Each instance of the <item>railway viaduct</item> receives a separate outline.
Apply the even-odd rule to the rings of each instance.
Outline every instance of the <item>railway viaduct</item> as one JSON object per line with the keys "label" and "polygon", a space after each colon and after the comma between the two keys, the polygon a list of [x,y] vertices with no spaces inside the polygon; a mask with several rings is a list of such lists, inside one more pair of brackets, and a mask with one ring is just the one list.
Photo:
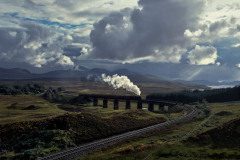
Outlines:
{"label": "railway viaduct", "polygon": [[84,97],[92,100],[93,104],[93,106],[97,106],[99,105],[99,101],[102,100],[103,103],[102,104],[103,108],[108,108],[108,103],[109,101],[113,101],[113,106],[115,110],[118,110],[119,108],[119,103],[120,101],[125,102],[125,109],[131,109],[131,102],[133,102],[137,103],[137,109],[143,109],[143,104],[147,104],[149,112],[150,111],[154,111],[154,105],[158,105],[160,111],[164,106],[172,107],[176,105],[176,103],[172,102],[163,101],[147,100],[148,99],[143,100],[140,96],[122,96],[112,95],[94,94],[79,94],[79,97]]}
{"label": "railway viaduct", "polygon": [[[73,159],[77,157],[83,156],[92,152],[98,150],[121,143],[134,138],[140,137],[148,133],[152,133],[158,131],[164,130],[172,126],[181,124],[189,122],[196,118],[200,112],[193,106],[185,106],[183,109],[184,114],[177,118],[161,123],[151,126],[137,130],[128,132],[118,135],[88,143],[77,147],[71,148],[67,150],[52,154],[45,157],[40,157],[36,160],[64,160]],[[139,96],[121,96],[107,95],[85,94],[80,94],[79,97],[84,96],[84,98],[88,98],[92,100],[94,105],[98,107],[98,101],[103,99],[103,107],[106,108],[108,107],[108,101],[114,101],[114,109],[118,109],[119,101],[126,101],[126,109],[131,109],[131,102],[137,102],[137,108],[142,109],[144,103],[148,104],[148,110],[153,112],[155,103],[161,107],[168,106],[173,108],[176,107],[177,103],[173,102],[162,101],[144,100]]]}

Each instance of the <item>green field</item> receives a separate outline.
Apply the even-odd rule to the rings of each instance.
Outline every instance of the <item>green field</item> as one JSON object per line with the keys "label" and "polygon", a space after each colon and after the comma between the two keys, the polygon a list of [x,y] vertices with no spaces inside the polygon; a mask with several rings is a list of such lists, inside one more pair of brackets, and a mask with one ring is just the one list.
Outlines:
{"label": "green field", "polygon": [[[137,104],[132,101],[130,110],[125,110],[125,102],[119,102],[119,110],[113,110],[113,102],[109,101],[109,105],[107,109],[102,108],[102,101],[99,100],[99,106],[94,106],[90,103],[75,105],[55,103],[45,100],[39,95],[18,95],[14,96],[0,95],[0,134],[1,140],[6,148],[0,159],[34,159],[38,156],[42,156],[68,148],[99,139],[141,128],[151,125],[163,122],[168,119],[172,119],[182,115],[183,113],[160,114],[147,111],[147,106],[145,103],[142,110],[137,110]],[[203,117],[190,123],[179,126],[175,126],[160,133],[152,133],[135,140],[131,140],[113,147],[102,150],[80,158],[82,160],[106,160],[118,160],[127,159],[131,160],[146,159],[167,159],[171,160],[180,159],[194,159],[198,160],[203,159],[238,159],[240,155],[238,147],[222,147],[214,148],[210,140],[207,145],[200,145],[195,137],[207,133],[218,127],[221,127],[227,123],[240,118],[240,102],[230,102],[228,103],[218,103],[206,104],[211,110],[211,114],[207,117]],[[65,90],[60,94],[71,97],[81,92],[91,93],[92,91],[76,90],[79,88],[75,88],[70,83]],[[158,105],[154,108],[158,111]],[[57,83],[55,87],[60,87]]]}
{"label": "green field", "polygon": [[[103,118],[112,117],[123,114],[136,113],[137,118],[141,119],[145,119],[155,117],[166,117],[162,114],[157,114],[147,111],[147,106],[145,103],[143,106],[143,111],[137,111],[137,104],[134,102],[131,103],[131,110],[125,110],[125,103],[120,101],[119,106],[119,110],[113,110],[113,102],[109,100],[108,108],[104,109],[102,106],[102,101],[99,101],[99,106],[92,106],[92,103],[77,106],[66,104],[61,104],[51,103],[39,96],[29,95],[18,95],[14,96],[6,95],[0,95],[0,124],[12,123],[16,122],[29,121],[40,120],[45,118],[49,118],[59,116],[68,113],[74,113],[78,108],[78,112],[84,112],[94,114]],[[69,112],[65,111],[69,109]],[[172,114],[173,116],[176,114]],[[145,113],[142,115],[140,114]],[[157,106],[156,107],[157,110]]]}
{"label": "green field", "polygon": [[5,95],[0,95],[0,124],[11,123],[15,122],[28,121],[36,120],[44,118],[48,118],[53,116],[57,116],[65,113],[66,112],[58,108],[56,104],[52,103],[49,102],[45,100],[38,96],[26,95],[11,96]]}
{"label": "green field", "polygon": [[72,147],[98,139],[105,138],[114,135],[160,123],[165,121],[165,116],[161,114],[152,113],[145,110],[139,110],[133,109],[129,110],[125,110],[124,103],[120,103],[120,110],[114,110],[111,102],[108,109],[103,109],[102,106],[95,107],[91,106],[91,103],[77,106],[66,104],[61,104],[51,103],[36,95],[22,95],[10,96],[0,95],[0,141],[5,146],[0,146],[0,149],[5,148],[3,153],[0,154],[0,159],[34,159],[38,156],[43,156],[53,152],[60,151],[67,148]]}

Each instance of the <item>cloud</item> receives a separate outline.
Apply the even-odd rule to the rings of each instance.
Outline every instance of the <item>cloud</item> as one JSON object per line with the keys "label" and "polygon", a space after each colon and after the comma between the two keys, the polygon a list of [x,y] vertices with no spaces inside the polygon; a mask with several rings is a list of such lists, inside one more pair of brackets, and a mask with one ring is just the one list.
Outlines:
{"label": "cloud", "polygon": [[215,47],[209,46],[202,46],[196,45],[194,49],[190,51],[188,55],[189,63],[195,65],[204,65],[215,64],[218,57],[217,53],[217,49]]}
{"label": "cloud", "polygon": [[213,23],[209,26],[209,31],[212,32],[217,32],[217,33],[221,30],[223,29],[228,25],[226,21],[224,20],[220,20],[222,21],[217,21]]}
{"label": "cloud", "polygon": [[29,49],[35,50],[39,49],[42,45],[42,43],[35,41],[31,41],[33,42],[30,42],[24,45],[24,48]]}
{"label": "cloud", "polygon": [[235,67],[240,68],[240,63],[235,65],[237,66]]}
{"label": "cloud", "polygon": [[146,62],[152,62],[157,63],[155,62],[172,63],[180,63],[182,56],[187,50],[179,47],[179,46],[175,45],[177,46],[166,47],[163,51],[156,49],[151,55],[143,57],[136,58],[124,60],[125,61],[119,61],[122,63],[127,64],[125,63],[129,63]]}
{"label": "cloud", "polygon": [[[0,36],[0,59],[10,63],[13,62],[17,62],[26,63],[38,68],[50,65],[61,65],[66,66],[64,62],[70,62],[68,64],[75,63],[75,59],[86,58],[91,49],[89,39],[89,35],[94,22],[106,15],[114,11],[117,11],[124,8],[137,6],[137,0],[133,0],[130,2],[126,3],[127,0],[120,0],[116,3],[108,0],[100,0],[95,2],[91,2],[86,0],[70,0],[68,1],[48,0],[39,1],[35,0],[22,0],[20,1],[4,1],[0,2]],[[71,61],[66,60],[66,57],[69,57]]]}
{"label": "cloud", "polygon": [[[113,1],[105,0],[90,1],[84,0],[70,0],[66,1],[58,0],[40,0],[42,1],[34,0],[20,0],[18,1],[0,1],[0,14],[4,15],[9,13],[14,15],[15,14],[23,19],[33,20],[41,22],[46,25],[57,25],[60,27],[66,27],[69,25],[78,26],[75,28],[86,30],[87,27],[90,33],[90,31],[93,23],[109,13],[123,9],[127,7],[133,7],[137,6],[137,0],[118,0],[118,3],[114,3]],[[6,20],[4,23],[6,24],[10,20]],[[0,25],[4,22],[0,22]]]}
{"label": "cloud", "polygon": [[65,66],[73,66],[74,64],[74,62],[68,57],[64,55],[61,55],[58,61],[57,60],[57,64],[59,64]]}
{"label": "cloud", "polygon": [[[240,38],[240,17],[238,13],[239,13],[240,9],[239,5],[239,1],[235,0],[223,1],[218,1],[208,0],[205,2],[207,2],[205,6],[198,22],[197,26],[193,28],[189,28],[189,29],[185,31],[185,36],[191,40],[194,44],[202,43],[206,43],[213,44],[218,42],[227,38],[232,41],[239,42]],[[226,47],[232,47],[230,46],[223,46]]]}
{"label": "cloud", "polygon": [[206,80],[210,82],[214,82],[221,80],[231,81],[232,80],[239,80],[240,73],[238,69],[236,68],[234,68],[234,69],[225,65],[218,66],[214,65],[203,65],[199,66],[191,65],[192,66],[187,66],[189,67],[185,69],[184,72],[180,73],[182,77],[182,79],[193,80]]}
{"label": "cloud", "polygon": [[[129,66],[132,70],[132,67],[138,65],[136,71],[145,69],[146,65],[151,65],[145,73],[153,72],[159,75],[165,75],[174,78],[185,78],[185,74],[179,75],[185,71],[190,71],[188,75],[192,75],[192,79],[201,79],[202,77],[210,79],[218,78],[221,80],[225,78],[239,79],[240,71],[235,65],[239,63],[240,25],[240,5],[239,0],[218,1],[214,0],[120,0],[116,1],[112,0],[97,0],[93,1],[85,0],[70,0],[66,1],[54,0],[12,0],[12,1],[0,1],[0,53],[1,67],[24,67],[34,71],[43,71],[57,69],[64,67],[73,67],[73,65],[87,65],[91,67],[107,67],[112,66],[115,68]],[[209,48],[200,55],[200,50],[196,51],[197,46],[204,48]],[[213,45],[217,51],[217,60],[215,55],[211,48]],[[214,63],[216,65],[206,65]],[[190,57],[191,53],[195,56]]]}
{"label": "cloud", "polygon": [[216,62],[217,67],[218,66],[221,66],[221,63],[220,62]]}
{"label": "cloud", "polygon": [[199,0],[195,1],[171,0],[139,0],[139,9],[135,9],[131,11],[127,10],[122,10],[121,12],[113,13],[105,17],[96,23],[95,22],[94,28],[91,33],[91,40],[93,47],[92,55],[97,58],[117,60],[127,61],[130,60],[132,61],[140,59],[153,59],[160,62],[171,62],[178,63],[188,44],[188,41],[184,35],[185,30],[189,27],[194,27],[197,23],[198,16],[201,12],[201,8],[204,6],[203,2]]}
{"label": "cloud", "polygon": [[208,43],[213,44],[219,41],[223,40],[227,38],[236,39],[238,39],[239,33],[238,25],[235,22],[233,23],[231,18],[227,18],[229,19],[224,19],[216,20],[215,22],[211,22],[207,21],[201,22],[203,24],[201,24],[192,30],[187,29],[184,34],[186,38],[188,38],[193,44],[202,43]]}
{"label": "cloud", "polygon": [[48,64],[58,64],[65,66],[68,64],[73,65],[73,63],[70,58],[64,55],[63,47],[68,47],[69,41],[66,34],[43,26],[30,23],[22,23],[20,28],[0,28],[0,54],[1,52],[0,60],[11,63],[18,62],[23,62],[31,65],[35,67],[42,67]]}
{"label": "cloud", "polygon": [[41,53],[43,54],[38,54],[32,57],[26,57],[27,62],[28,62],[35,67],[40,68],[44,65],[48,63],[49,62],[54,60],[54,58],[45,58],[47,57],[46,53]]}
{"label": "cloud", "polygon": [[240,48],[240,43],[236,43],[238,44],[233,44],[232,47],[235,48]]}

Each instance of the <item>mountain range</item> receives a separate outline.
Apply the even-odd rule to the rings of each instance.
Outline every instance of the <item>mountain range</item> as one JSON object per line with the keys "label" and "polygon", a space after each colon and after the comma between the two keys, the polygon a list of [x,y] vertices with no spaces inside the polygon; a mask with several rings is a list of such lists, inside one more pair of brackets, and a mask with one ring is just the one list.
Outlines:
{"label": "mountain range", "polygon": [[0,80],[23,80],[44,79],[51,79],[60,80],[62,79],[73,80],[92,81],[98,78],[103,74],[110,75],[118,74],[119,75],[125,75],[129,77],[133,82],[156,82],[163,81],[162,79],[152,75],[144,75],[124,69],[120,69],[112,71],[109,71],[105,69],[97,68],[90,69],[82,66],[75,70],[57,70],[39,74],[33,73],[25,69],[17,68],[8,69],[6,68],[0,68]]}
{"label": "mountain range", "polygon": [[203,86],[232,86],[239,85],[240,83],[239,81],[230,82],[226,81],[219,82],[201,81],[193,81],[171,80],[165,79],[154,75],[150,75],[142,74],[128,70],[129,69],[119,69],[112,71],[106,70],[108,69],[96,68],[90,69],[83,66],[78,66],[78,68],[77,69],[65,70],[56,70],[44,73],[33,73],[25,69],[17,68],[13,68],[9,69],[5,68],[0,68],[0,80],[40,80],[38,79],[45,80],[71,80],[92,81],[96,81],[103,74],[109,75],[113,75],[115,74],[128,76],[129,79],[134,82],[139,83],[172,83],[190,86],[201,86],[200,88]]}

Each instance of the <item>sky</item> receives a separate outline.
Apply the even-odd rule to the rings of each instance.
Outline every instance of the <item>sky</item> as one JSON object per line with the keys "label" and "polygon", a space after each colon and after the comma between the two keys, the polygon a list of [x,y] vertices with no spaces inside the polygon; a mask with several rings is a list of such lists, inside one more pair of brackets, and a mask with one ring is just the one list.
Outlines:
{"label": "sky", "polygon": [[14,68],[13,67],[25,68],[33,72],[44,72],[57,69],[77,69],[81,66],[105,68],[111,70],[120,68],[124,68],[145,74],[152,74],[161,77],[171,79],[178,79],[191,81],[196,80],[221,81],[240,81],[240,0],[140,0],[40,0],[0,0],[0,67]]}

